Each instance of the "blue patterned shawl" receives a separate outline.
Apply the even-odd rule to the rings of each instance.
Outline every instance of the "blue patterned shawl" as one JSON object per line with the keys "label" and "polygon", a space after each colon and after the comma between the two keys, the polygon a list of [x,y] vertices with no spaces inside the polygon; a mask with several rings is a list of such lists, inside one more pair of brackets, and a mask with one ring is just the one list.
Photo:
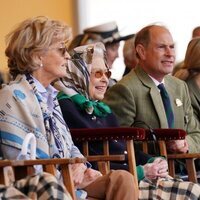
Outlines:
{"label": "blue patterned shawl", "polygon": [[[32,132],[36,137],[37,144],[36,157],[40,158],[59,157],[82,157],[78,149],[74,146],[69,130],[66,125],[63,119],[57,100],[55,100],[54,113],[54,121],[56,124],[56,133],[54,134],[45,126],[44,121],[44,114],[48,114],[48,112],[42,112],[41,106],[42,102],[39,102],[39,98],[36,91],[34,91],[33,86],[27,80],[25,75],[18,75],[17,78],[8,85],[5,85],[0,91],[0,123],[1,143],[15,148],[20,149],[24,138],[27,133]],[[57,141],[61,142],[58,146]],[[42,106],[44,109],[45,105]],[[58,140],[55,139],[56,136]]]}

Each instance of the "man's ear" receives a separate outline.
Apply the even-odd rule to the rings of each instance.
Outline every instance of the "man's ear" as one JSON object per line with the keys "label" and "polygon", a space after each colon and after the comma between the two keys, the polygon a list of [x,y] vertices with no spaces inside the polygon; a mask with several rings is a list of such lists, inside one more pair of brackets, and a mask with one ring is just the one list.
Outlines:
{"label": "man's ear", "polygon": [[143,45],[142,44],[138,44],[136,47],[136,52],[141,60],[144,60],[146,57],[146,51]]}

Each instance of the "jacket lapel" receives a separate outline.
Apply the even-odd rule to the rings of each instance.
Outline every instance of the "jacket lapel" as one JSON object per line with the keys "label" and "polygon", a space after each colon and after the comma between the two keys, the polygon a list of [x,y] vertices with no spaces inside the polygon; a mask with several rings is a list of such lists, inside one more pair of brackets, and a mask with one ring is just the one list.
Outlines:
{"label": "jacket lapel", "polygon": [[147,87],[149,88],[149,91],[150,97],[154,105],[154,107],[159,119],[161,129],[162,128],[168,128],[168,125],[167,120],[163,103],[161,98],[160,93],[157,87],[150,77],[145,73],[141,67],[139,67],[136,69],[136,73],[141,82]]}

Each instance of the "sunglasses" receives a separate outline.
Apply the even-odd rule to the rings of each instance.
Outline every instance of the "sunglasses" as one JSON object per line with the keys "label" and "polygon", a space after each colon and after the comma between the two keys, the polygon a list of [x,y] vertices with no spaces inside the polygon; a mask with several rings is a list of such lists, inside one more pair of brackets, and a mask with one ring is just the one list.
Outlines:
{"label": "sunglasses", "polygon": [[65,55],[67,51],[68,53],[68,51],[67,47],[59,47],[61,48],[56,48],[56,49],[64,58]]}
{"label": "sunglasses", "polygon": [[97,71],[92,72],[90,73],[94,74],[95,78],[100,78],[104,75],[109,79],[110,78],[112,73],[110,72],[112,71],[106,70],[108,71],[99,70]]}

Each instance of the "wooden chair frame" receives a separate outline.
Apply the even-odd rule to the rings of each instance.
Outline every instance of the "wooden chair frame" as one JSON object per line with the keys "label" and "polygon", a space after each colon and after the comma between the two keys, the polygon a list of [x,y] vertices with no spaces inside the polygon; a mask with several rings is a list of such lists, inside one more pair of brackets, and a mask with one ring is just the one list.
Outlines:
{"label": "wooden chair frame", "polygon": [[[98,128],[92,129],[94,128],[82,129],[70,129],[72,135],[73,141],[82,142],[83,142],[83,153],[85,157],[86,157],[88,161],[96,161],[100,160],[102,161],[99,166],[100,171],[104,174],[108,172],[109,170],[109,162],[107,161],[122,160],[124,159],[124,155],[110,155],[109,152],[109,141],[114,140],[125,140],[126,144],[128,159],[129,171],[134,177],[135,184],[136,184],[138,188],[138,181],[137,177],[136,164],[135,158],[134,143],[133,141],[140,141],[144,139],[145,137],[145,130],[141,128],[133,128],[129,127],[125,128],[120,127],[116,128]],[[103,141],[103,145],[104,155],[100,156],[89,156],[88,142],[92,142],[90,141]]]}
{"label": "wooden chair frame", "polygon": [[196,172],[196,170],[194,160],[200,158],[200,154],[196,153],[183,153],[175,154],[167,153],[166,142],[166,141],[175,140],[180,140],[185,139],[185,138],[187,134],[184,130],[180,129],[157,129],[149,130],[150,129],[146,130],[146,139],[145,137],[146,142],[143,142],[143,151],[147,153],[148,153],[147,141],[151,141],[152,139],[152,130],[154,135],[155,134],[159,147],[160,151],[160,155],[164,156],[167,158],[169,166],[169,174],[173,177],[175,177],[175,160],[178,159],[184,159],[186,163],[186,167],[188,175],[188,180],[195,183],[198,183]]}
{"label": "wooden chair frame", "polygon": [[6,176],[5,178],[6,174],[4,172],[5,167],[9,167],[8,166],[12,167],[14,173],[15,179],[16,180],[18,180],[27,176],[27,175],[31,175],[34,174],[34,165],[42,165],[44,173],[45,172],[47,172],[55,176],[56,174],[56,165],[60,165],[61,173],[63,178],[63,182],[66,188],[70,194],[72,198],[72,199],[76,200],[75,190],[71,172],[71,164],[78,163],[84,163],[86,162],[86,158],[72,158],[68,159],[46,159],[26,160],[0,160],[0,184],[5,184]]}
{"label": "wooden chair frame", "polygon": [[[148,153],[148,141],[153,141],[158,143],[159,148],[160,152],[159,152],[161,156],[165,156],[167,158],[168,155],[166,145],[166,141],[175,140],[180,140],[185,139],[186,133],[184,130],[180,129],[146,129],[145,132],[146,133],[145,142],[143,142],[143,151],[146,153]],[[154,138],[153,139],[153,134],[156,137]]]}

